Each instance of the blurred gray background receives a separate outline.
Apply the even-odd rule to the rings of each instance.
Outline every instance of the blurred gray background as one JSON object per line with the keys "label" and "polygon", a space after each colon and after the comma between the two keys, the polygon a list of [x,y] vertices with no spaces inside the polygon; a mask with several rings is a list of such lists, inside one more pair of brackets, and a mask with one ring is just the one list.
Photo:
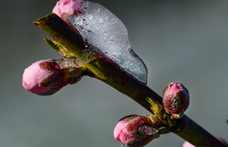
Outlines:
{"label": "blurred gray background", "polygon": [[[34,62],[41,59],[55,58],[57,59],[62,57],[44,42],[43,37],[52,38],[32,23],[35,20],[50,13],[56,2],[55,0],[23,0],[21,1],[1,1],[0,8],[1,15],[0,32],[0,58],[1,62],[0,67],[0,147],[70,147],[75,146],[80,147],[84,146],[93,147],[121,147],[120,143],[114,140],[113,134],[113,130],[117,122],[121,117],[131,114],[149,115],[147,111],[132,100],[104,83],[95,79],[84,77],[77,85],[68,86],[52,96],[38,96],[26,91],[22,86],[22,76],[24,69]],[[93,0],[103,5],[109,9],[122,20],[128,29],[130,42],[134,50],[143,60],[147,66],[148,70],[148,86],[161,95],[165,86],[173,81],[180,81],[189,89],[191,98],[189,107],[186,112],[188,116],[197,122],[214,135],[228,139],[228,124],[225,123],[228,118],[228,97],[227,93],[228,87],[228,1],[224,0],[178,0],[174,1],[168,0]],[[165,147],[181,147],[184,140],[174,134],[170,133],[152,141],[148,146]]]}

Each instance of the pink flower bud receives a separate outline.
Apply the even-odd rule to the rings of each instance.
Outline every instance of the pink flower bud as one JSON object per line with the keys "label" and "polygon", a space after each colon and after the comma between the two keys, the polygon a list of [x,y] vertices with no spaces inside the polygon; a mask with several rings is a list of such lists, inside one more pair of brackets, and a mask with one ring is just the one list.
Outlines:
{"label": "pink flower bud", "polygon": [[69,84],[73,84],[78,82],[81,78],[82,77],[81,66],[79,66],[75,59],[65,58],[57,60],[53,59],[49,60],[44,60],[38,61],[34,63],[30,66],[24,70],[23,78],[23,82],[22,82],[25,89],[33,93],[40,95],[49,95],[53,94],[59,90],[63,87]]}
{"label": "pink flower bud", "polygon": [[83,2],[80,0],[61,0],[57,2],[55,7],[54,7],[52,12],[59,16],[60,18],[62,14],[65,13],[69,14],[73,14],[77,15],[77,10],[81,10],[81,9],[83,6]]}
{"label": "pink flower bud", "polygon": [[149,121],[147,117],[135,115],[130,115],[132,116],[127,116],[123,118],[119,121],[115,127],[114,131],[114,135],[115,139],[119,141],[122,144],[126,146],[135,147],[140,147],[144,146],[154,139],[154,138],[158,138],[160,135],[160,133],[158,129]]}
{"label": "pink flower bud", "polygon": [[41,60],[34,63],[24,70],[23,77],[23,81],[22,83],[24,88],[29,91],[36,94],[42,94],[50,90],[50,88],[45,88],[40,86],[40,84],[43,80],[44,79],[50,75],[50,74],[54,73],[54,71],[43,69],[38,65],[45,60]]}
{"label": "pink flower bud", "polygon": [[184,85],[178,82],[172,82],[164,89],[163,96],[163,104],[167,112],[172,114],[174,118],[178,119],[179,118],[183,115],[183,113],[187,108],[189,104],[189,94],[188,90],[184,87]]}

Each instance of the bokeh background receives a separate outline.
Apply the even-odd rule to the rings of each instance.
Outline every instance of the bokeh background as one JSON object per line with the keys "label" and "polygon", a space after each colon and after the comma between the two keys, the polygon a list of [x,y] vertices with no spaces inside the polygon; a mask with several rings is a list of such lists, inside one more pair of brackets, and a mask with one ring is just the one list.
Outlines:
{"label": "bokeh background", "polygon": [[[25,68],[35,61],[42,59],[54,58],[57,59],[62,57],[44,42],[43,37],[51,38],[47,34],[32,23],[35,20],[51,12],[57,0],[22,0],[20,1],[1,1],[0,8],[1,15],[0,24],[0,61],[0,139],[0,147],[70,147],[75,146],[79,147],[83,146],[100,147],[117,147],[121,146],[119,142],[114,140],[113,135],[113,129],[120,118],[127,115],[132,114],[148,115],[150,113],[129,98],[102,82],[85,76],[80,82],[75,85],[65,87],[57,93],[51,96],[38,96],[26,91],[22,86],[22,75]],[[103,5],[109,9],[122,20],[128,29],[130,42],[134,50],[143,60],[146,64],[148,69],[148,86],[161,95],[165,86],[173,81],[180,81],[189,89],[191,98],[189,107],[186,112],[188,116],[197,122],[214,135],[228,139],[228,125],[226,121],[228,118],[228,97],[227,93],[228,89],[228,1],[222,0],[178,0],[174,1],[166,0],[93,0]],[[148,146],[165,147],[181,147],[184,140],[174,134],[170,133],[152,141]]]}

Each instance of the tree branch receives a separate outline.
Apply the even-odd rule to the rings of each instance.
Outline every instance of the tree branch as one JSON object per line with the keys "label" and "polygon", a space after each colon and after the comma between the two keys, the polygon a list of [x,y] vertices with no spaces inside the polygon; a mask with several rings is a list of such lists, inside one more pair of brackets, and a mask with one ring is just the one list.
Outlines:
{"label": "tree branch", "polygon": [[[51,14],[41,18],[33,23],[38,26],[51,36],[52,36],[54,40],[59,42],[71,52],[77,56],[81,61],[85,62],[89,72],[85,72],[88,76],[94,77],[106,83],[119,91],[124,94],[128,96],[138,103],[143,107],[152,113],[150,105],[145,98],[148,97],[152,98],[162,104],[162,98],[156,93],[148,87],[123,70],[120,66],[113,61],[102,53],[101,52],[97,52],[98,55],[93,56],[91,53],[86,52],[82,52],[84,45],[80,34],[74,30],[74,29],[55,14]],[[196,123],[185,115],[178,121],[176,126],[172,127],[170,131],[171,131],[189,142],[194,145],[198,147],[213,147],[217,146],[222,147],[227,147]]]}

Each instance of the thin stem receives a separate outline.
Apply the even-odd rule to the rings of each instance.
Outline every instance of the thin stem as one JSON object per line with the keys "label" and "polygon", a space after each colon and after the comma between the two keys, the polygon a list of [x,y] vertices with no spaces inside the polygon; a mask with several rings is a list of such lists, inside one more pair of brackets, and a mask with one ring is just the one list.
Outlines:
{"label": "thin stem", "polygon": [[[52,14],[35,21],[34,23],[54,38],[54,40],[59,42],[77,56],[80,60],[85,61],[88,69],[85,73],[92,77],[94,77],[106,83],[119,91],[124,94],[128,96],[138,103],[143,107],[152,113],[150,108],[150,104],[146,101],[146,97],[152,98],[162,104],[162,98],[156,93],[148,87],[127,73],[118,65],[110,59],[101,53],[93,60],[84,58],[89,56],[82,55],[83,45],[82,47],[81,36],[74,29],[57,16]],[[171,131],[194,145],[198,147],[213,147],[217,146],[222,147],[226,147],[226,146],[205,130],[196,123],[186,116],[184,115],[172,129],[171,127]],[[65,34],[67,29],[67,35]],[[78,41],[74,41],[78,39]]]}

